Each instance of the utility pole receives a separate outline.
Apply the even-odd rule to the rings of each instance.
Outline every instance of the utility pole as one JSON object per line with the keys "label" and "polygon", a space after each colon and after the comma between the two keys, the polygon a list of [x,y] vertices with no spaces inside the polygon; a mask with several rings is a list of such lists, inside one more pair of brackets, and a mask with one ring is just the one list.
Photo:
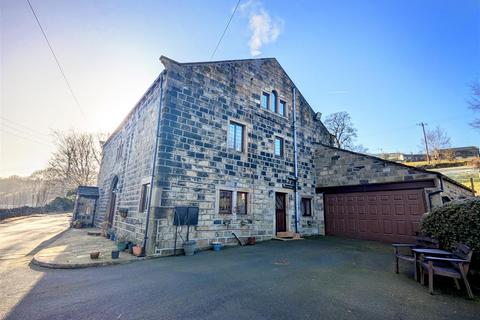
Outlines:
{"label": "utility pole", "polygon": [[422,127],[424,138],[426,150],[426,154],[428,163],[430,164],[430,157],[429,152],[427,139],[426,137],[425,126],[429,124],[422,122],[416,125],[418,125]]}

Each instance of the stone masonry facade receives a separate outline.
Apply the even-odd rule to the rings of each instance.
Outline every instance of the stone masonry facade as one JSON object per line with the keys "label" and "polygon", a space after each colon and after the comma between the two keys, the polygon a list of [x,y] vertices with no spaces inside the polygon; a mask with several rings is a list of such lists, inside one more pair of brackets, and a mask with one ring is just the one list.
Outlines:
{"label": "stone masonry facade", "polygon": [[[294,198],[289,178],[294,176],[292,116],[294,84],[275,59],[263,59],[214,63],[181,64],[166,58],[162,58],[165,68],[164,103],[160,125],[161,133],[158,153],[159,157],[155,185],[162,191],[155,218],[156,233],[155,252],[161,254],[171,254],[174,246],[173,214],[175,206],[195,206],[200,208],[199,225],[190,231],[190,238],[196,240],[199,247],[208,247],[213,240],[227,244],[237,244],[232,231],[242,239],[254,235],[258,241],[270,239],[275,235],[275,192],[286,193],[287,221],[287,231],[294,231]],[[299,231],[303,234],[318,234],[323,232],[323,215],[322,198],[315,194],[314,150],[317,143],[329,143],[330,135],[298,90],[296,95],[297,117],[297,136],[300,197],[309,197],[312,202],[312,217],[299,217]],[[234,199],[237,192],[245,192],[247,196],[247,214],[240,214],[235,207],[231,214],[219,214],[219,194],[220,190],[232,191]],[[230,122],[240,123],[245,129],[245,149],[241,153],[227,146]],[[263,92],[271,94],[274,90],[287,107],[285,116],[262,108],[260,99]],[[274,155],[274,139],[277,135],[284,140],[284,153],[282,157]]]}
{"label": "stone masonry facade", "polygon": [[[110,210],[114,212],[112,227],[116,231],[117,235],[124,236],[130,241],[139,243],[143,241],[146,222],[146,212],[139,212],[141,185],[150,182],[152,173],[152,165],[155,142],[155,132],[160,101],[159,102],[160,83],[157,79],[118,128],[103,145],[103,151],[101,165],[98,179],[99,195],[97,206],[96,224],[108,219]],[[127,210],[127,216],[123,217],[117,213],[121,210]],[[115,192],[115,202],[111,204],[112,192]]]}
{"label": "stone masonry facade", "polygon": [[[175,206],[193,206],[199,208],[199,225],[190,229],[190,239],[195,240],[200,248],[209,246],[213,240],[228,245],[237,243],[233,233],[243,240],[252,235],[259,241],[270,239],[275,236],[275,193],[284,193],[286,200],[286,219],[287,231],[295,231],[293,179],[294,174],[293,137],[293,82],[275,59],[258,59],[203,63],[180,63],[162,56],[165,69],[133,110],[104,145],[99,181],[100,196],[97,207],[97,223],[108,219],[109,213],[113,209],[113,227],[117,232],[138,243],[143,242],[148,214],[141,210],[141,187],[150,180],[155,144],[158,110],[160,110],[158,137],[148,232],[147,250],[149,254],[173,254],[175,229],[173,222]],[[330,144],[331,136],[297,88],[296,93],[299,198],[308,198],[311,202],[311,216],[304,216],[298,211],[298,231],[303,235],[323,234],[323,196],[315,194],[316,180],[314,166],[315,147],[319,143]],[[219,209],[219,190],[232,191],[234,204],[240,192],[247,194],[247,213],[242,215],[234,205],[231,214],[220,214]],[[244,151],[237,151],[228,146],[229,125],[234,122],[244,126]],[[261,95],[265,92],[277,96],[277,103],[283,100],[286,110],[285,115],[261,108]],[[283,139],[283,156],[274,156],[274,137]],[[180,227],[176,247],[181,248],[186,236],[186,227]],[[115,203],[111,203],[113,192]],[[121,210],[128,213],[120,215]]]}

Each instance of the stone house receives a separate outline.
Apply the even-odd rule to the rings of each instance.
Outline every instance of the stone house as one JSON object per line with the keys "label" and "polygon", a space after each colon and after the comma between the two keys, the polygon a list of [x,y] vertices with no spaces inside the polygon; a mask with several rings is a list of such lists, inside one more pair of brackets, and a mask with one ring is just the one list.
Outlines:
{"label": "stone house", "polygon": [[[131,240],[144,245],[148,254],[172,255],[174,248],[180,248],[187,232],[185,226],[176,227],[173,222],[177,207],[198,207],[198,225],[188,228],[190,239],[196,240],[199,247],[206,248],[214,241],[236,245],[236,236],[243,240],[251,235],[258,240],[272,239],[279,232],[299,233],[303,235],[325,234],[324,198],[334,192],[322,188],[357,184],[377,186],[396,181],[406,190],[410,187],[421,192],[424,202],[431,191],[434,206],[447,188],[439,189],[441,184],[451,184],[461,197],[468,195],[469,190],[436,174],[410,174],[406,165],[395,171],[393,163],[376,158],[348,152],[331,147],[331,135],[276,59],[271,58],[191,63],[180,63],[162,56],[163,71],[103,146],[103,154],[98,181],[99,193],[95,218],[96,225],[105,220],[119,233],[123,234]],[[367,162],[362,169],[351,168],[358,161]],[[423,215],[428,208],[424,206],[417,208]],[[351,176],[352,170],[361,174]]]}

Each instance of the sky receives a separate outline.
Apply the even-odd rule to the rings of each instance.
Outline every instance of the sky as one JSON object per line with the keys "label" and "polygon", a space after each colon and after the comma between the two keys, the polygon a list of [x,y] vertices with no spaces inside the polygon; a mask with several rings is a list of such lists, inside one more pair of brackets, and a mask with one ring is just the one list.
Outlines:
{"label": "sky", "polygon": [[[314,110],[326,115],[340,111],[348,111],[358,132],[358,142],[372,153],[389,152],[419,152],[422,134],[416,123],[427,122],[430,129],[440,125],[451,138],[452,146],[480,145],[480,132],[467,125],[475,116],[467,105],[471,82],[480,80],[480,0],[312,1],[242,0],[212,60],[275,57],[288,73]],[[163,69],[158,57],[165,55],[180,62],[209,61],[238,0],[171,1],[69,0],[30,0],[63,68],[79,104],[75,102],[59,70],[26,0],[0,0],[0,176],[27,175],[44,167],[55,148],[51,133],[55,130],[75,130],[93,132],[112,132]]]}

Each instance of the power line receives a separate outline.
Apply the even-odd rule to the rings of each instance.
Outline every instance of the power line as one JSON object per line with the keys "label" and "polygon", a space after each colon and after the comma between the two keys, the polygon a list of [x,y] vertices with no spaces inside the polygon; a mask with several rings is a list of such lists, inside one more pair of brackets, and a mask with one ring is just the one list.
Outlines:
{"label": "power line", "polygon": [[18,128],[12,125],[7,123],[3,123],[2,126],[2,127],[7,129],[12,130],[17,133],[20,134],[36,139],[36,140],[46,142],[47,140],[37,135],[35,135],[20,128]]}
{"label": "power line", "polygon": [[51,146],[51,144],[47,144],[47,143],[32,139],[32,138],[25,136],[23,136],[17,133],[10,131],[4,130],[8,128],[3,127],[1,129],[0,127],[0,131],[3,131],[5,133],[16,136],[20,138],[21,138],[34,142],[38,144],[42,144],[47,146]]}
{"label": "power line", "polygon": [[30,4],[30,0],[26,0],[31,10],[40,29],[47,43],[50,50],[59,69],[73,98],[80,112],[86,121],[86,117],[80,104],[74,92],[58,59],[48,38],[41,24],[31,3]]}
{"label": "power line", "polygon": [[[14,125],[27,132],[30,134],[35,134],[50,138],[51,137],[47,134],[37,130],[31,128],[27,126],[17,122],[13,121],[2,116],[0,116],[1,119],[4,123],[4,125],[10,125],[10,126]],[[7,122],[9,123],[5,123],[5,121]],[[17,128],[16,128],[17,130],[19,129]]]}
{"label": "power line", "polygon": [[242,0],[238,0],[236,5],[232,13],[224,30],[210,58],[210,60],[212,60],[220,44],[223,39],[230,24],[236,12],[241,1]]}

